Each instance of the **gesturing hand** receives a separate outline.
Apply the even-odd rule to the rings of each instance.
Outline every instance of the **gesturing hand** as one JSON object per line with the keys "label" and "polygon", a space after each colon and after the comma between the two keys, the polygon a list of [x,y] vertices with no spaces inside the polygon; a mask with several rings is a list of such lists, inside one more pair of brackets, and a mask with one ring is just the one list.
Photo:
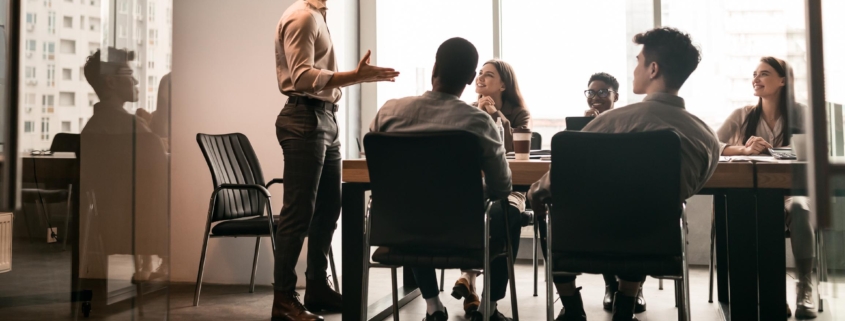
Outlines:
{"label": "gesturing hand", "polygon": [[597,109],[593,108],[589,109],[590,110],[585,111],[585,117],[597,117],[600,113]]}
{"label": "gesturing hand", "polygon": [[484,96],[479,99],[478,103],[478,107],[486,112],[491,115],[493,115],[498,111],[496,107],[495,106],[495,101],[490,97],[488,96]]}
{"label": "gesturing hand", "polygon": [[393,68],[384,68],[370,65],[370,60],[371,52],[369,49],[360,61],[355,71],[355,74],[359,83],[362,82],[395,81],[395,78],[399,76],[399,72],[394,70]]}

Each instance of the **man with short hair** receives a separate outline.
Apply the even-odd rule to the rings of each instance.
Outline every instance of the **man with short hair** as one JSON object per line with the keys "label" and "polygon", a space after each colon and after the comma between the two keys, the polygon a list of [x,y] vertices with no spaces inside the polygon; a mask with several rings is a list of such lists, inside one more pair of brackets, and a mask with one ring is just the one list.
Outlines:
{"label": "man with short hair", "polygon": [[[637,58],[638,63],[634,71],[633,93],[647,95],[642,102],[604,112],[581,131],[604,133],[624,133],[669,130],[676,132],[681,138],[681,198],[687,199],[699,191],[714,172],[719,159],[720,146],[714,131],[700,119],[686,111],[683,98],[677,96],[679,89],[697,67],[700,61],[700,51],[693,45],[689,35],[672,28],[657,28],[634,36],[634,42],[643,46]],[[613,321],[623,321],[637,320],[634,314],[637,293],[645,275],[619,275],[619,286],[613,305]],[[575,276],[555,277],[554,281],[565,310],[555,319],[562,321],[576,321],[586,320],[579,288],[575,287]],[[545,207],[540,205],[551,200],[549,173],[532,185],[529,196],[537,215],[545,215]]]}
{"label": "man with short hair", "polygon": [[[381,108],[370,126],[370,132],[433,132],[455,130],[466,131],[478,136],[482,151],[482,167],[488,194],[506,202],[512,188],[510,170],[506,159],[502,139],[492,118],[488,113],[459,99],[466,86],[472,84],[476,74],[475,70],[478,63],[478,54],[474,45],[462,38],[451,38],[443,43],[437,50],[435,63],[432,72],[432,90],[421,95],[390,100]],[[447,311],[439,299],[439,290],[435,270],[431,268],[413,268],[413,272],[427,306],[425,321],[439,321],[448,319]],[[485,289],[483,295],[490,295],[493,314],[490,320],[510,320],[495,309],[495,302],[504,297],[508,281],[507,270],[507,259],[502,257],[493,261],[490,269],[491,289]],[[491,208],[491,230],[492,240],[500,244],[504,237],[504,215],[501,204],[497,202]],[[509,207],[510,234],[514,236],[512,242],[514,258],[518,247],[520,223],[519,213],[514,207]],[[478,311],[470,313],[469,318],[473,320],[482,320],[483,305]]]}
{"label": "man with short hair", "polygon": [[[331,288],[327,280],[328,254],[341,209],[341,162],[339,132],[336,115],[342,87],[365,82],[392,81],[400,74],[391,68],[382,68],[369,65],[370,51],[366,53],[354,71],[338,72],[333,44],[326,21],[326,0],[297,0],[284,12],[277,26],[275,37],[276,70],[279,89],[288,99],[276,120],[276,135],[284,154],[284,187],[283,202],[275,238],[274,295],[272,321],[315,321],[324,319],[308,311],[340,311],[342,307],[342,296]],[[306,235],[309,239],[307,253],[306,288],[303,307],[295,290],[297,279],[295,268]]]}

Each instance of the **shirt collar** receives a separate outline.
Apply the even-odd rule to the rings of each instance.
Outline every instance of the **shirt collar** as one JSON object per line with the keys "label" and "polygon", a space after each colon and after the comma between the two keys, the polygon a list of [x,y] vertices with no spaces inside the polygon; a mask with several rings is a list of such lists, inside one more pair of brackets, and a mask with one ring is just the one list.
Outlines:
{"label": "shirt collar", "polygon": [[304,1],[312,7],[317,10],[327,10],[327,8],[324,2],[319,0],[302,0]]}
{"label": "shirt collar", "polygon": [[440,92],[431,91],[427,91],[421,96],[428,98],[440,100],[456,100],[460,97]]}
{"label": "shirt collar", "polygon": [[665,93],[661,93],[660,92],[656,93],[648,94],[642,101],[654,101],[659,102],[673,106],[683,108],[685,108],[685,102],[683,98],[676,95]]}

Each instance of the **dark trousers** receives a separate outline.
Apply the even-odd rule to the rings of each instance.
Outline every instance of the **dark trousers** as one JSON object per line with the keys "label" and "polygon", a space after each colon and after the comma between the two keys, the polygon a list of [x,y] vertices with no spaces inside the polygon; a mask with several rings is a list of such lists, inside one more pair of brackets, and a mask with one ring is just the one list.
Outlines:
{"label": "dark trousers", "polygon": [[284,187],[283,204],[275,237],[276,245],[274,276],[275,280],[274,289],[278,291],[294,291],[297,279],[295,267],[303,245],[304,237],[308,237],[306,281],[314,280],[325,282],[327,276],[328,254],[341,209],[341,161],[337,122],[333,111],[322,107],[314,107],[301,104],[286,104],[276,120],[276,134],[284,155]]}
{"label": "dark trousers", "polygon": [[[503,256],[496,259],[491,262],[490,267],[491,271],[484,271],[484,273],[490,273],[491,283],[490,295],[491,303],[504,298],[507,289],[508,281],[508,271],[507,258]],[[490,247],[493,249],[492,253],[497,253],[499,249],[504,249],[506,238],[504,213],[500,200],[493,204],[490,214],[491,218],[490,230],[491,236]],[[435,268],[412,268],[413,273],[422,295],[426,300],[440,295]],[[508,218],[510,225],[510,231],[513,260],[516,257],[519,246],[519,239],[521,226],[520,213],[518,209],[512,206],[508,206]],[[464,267],[467,268],[481,268],[479,267]],[[486,294],[488,289],[483,289]]]}
{"label": "dark trousers", "polygon": [[[635,282],[644,282],[646,277],[638,275],[623,275],[618,276],[611,274],[603,274],[604,281],[607,286],[618,286],[616,278],[626,281]],[[547,237],[547,224],[545,218],[537,218],[538,220],[540,239],[543,257],[546,258],[547,248],[546,235]],[[552,277],[555,283],[559,284],[572,282],[576,279],[576,275],[556,275]]]}

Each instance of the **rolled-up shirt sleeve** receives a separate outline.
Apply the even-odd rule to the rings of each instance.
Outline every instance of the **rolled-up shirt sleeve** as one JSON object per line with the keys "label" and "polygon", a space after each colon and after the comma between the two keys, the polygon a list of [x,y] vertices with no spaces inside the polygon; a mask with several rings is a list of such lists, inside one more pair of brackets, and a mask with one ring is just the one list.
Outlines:
{"label": "rolled-up shirt sleeve", "polygon": [[282,34],[280,38],[284,49],[287,65],[291,75],[291,80],[296,91],[315,93],[322,91],[334,74],[334,71],[315,68],[315,42],[318,37],[318,26],[313,15],[309,12],[303,10],[292,14],[281,29]]}

